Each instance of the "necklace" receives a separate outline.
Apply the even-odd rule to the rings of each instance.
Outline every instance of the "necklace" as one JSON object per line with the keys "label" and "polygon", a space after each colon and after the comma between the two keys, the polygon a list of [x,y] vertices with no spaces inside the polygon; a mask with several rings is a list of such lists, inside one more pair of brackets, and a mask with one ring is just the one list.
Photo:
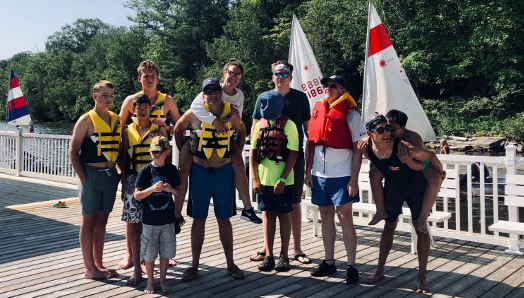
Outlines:
{"label": "necklace", "polygon": [[377,157],[381,160],[385,159],[384,158],[387,154],[389,150],[389,145],[386,149],[385,153],[381,156],[383,157],[378,157],[378,147],[376,150],[375,154],[377,154]]}

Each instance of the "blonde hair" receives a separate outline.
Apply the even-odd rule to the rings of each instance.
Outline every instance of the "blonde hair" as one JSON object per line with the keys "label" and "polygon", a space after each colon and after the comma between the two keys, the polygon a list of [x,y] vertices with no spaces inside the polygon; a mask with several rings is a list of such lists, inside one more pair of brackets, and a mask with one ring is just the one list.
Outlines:
{"label": "blonde hair", "polygon": [[97,82],[96,82],[93,87],[93,93],[98,93],[101,87],[107,87],[111,89],[115,89],[114,85],[109,81],[107,80],[101,80]]}
{"label": "blonde hair", "polygon": [[145,60],[140,63],[137,69],[138,75],[141,76],[142,74],[144,69],[154,69],[158,77],[158,71],[156,63],[150,60]]}

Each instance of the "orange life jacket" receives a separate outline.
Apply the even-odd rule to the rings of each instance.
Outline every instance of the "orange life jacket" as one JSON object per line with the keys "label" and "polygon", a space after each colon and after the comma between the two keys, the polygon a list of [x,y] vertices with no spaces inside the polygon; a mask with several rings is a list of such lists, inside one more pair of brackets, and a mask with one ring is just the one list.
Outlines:
{"label": "orange life jacket", "polygon": [[283,161],[285,163],[289,155],[290,151],[287,147],[288,141],[287,137],[284,132],[284,129],[289,117],[284,116],[280,116],[271,126],[269,121],[263,118],[260,121],[257,143],[258,150],[257,159],[260,163],[266,157],[270,160],[278,162]]}

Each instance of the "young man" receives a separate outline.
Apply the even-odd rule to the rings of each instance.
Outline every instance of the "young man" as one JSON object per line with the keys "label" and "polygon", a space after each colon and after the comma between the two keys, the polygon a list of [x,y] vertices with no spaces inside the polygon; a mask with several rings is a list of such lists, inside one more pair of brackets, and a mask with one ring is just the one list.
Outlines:
{"label": "young man", "polygon": [[[368,279],[369,284],[384,278],[384,269],[386,260],[392,245],[398,217],[402,212],[403,203],[407,202],[411,212],[413,225],[418,225],[417,220],[421,213],[426,183],[424,176],[421,171],[410,168],[400,157],[406,155],[403,151],[410,150],[412,159],[423,160],[428,160],[438,172],[443,173],[442,165],[435,154],[419,147],[415,147],[408,143],[390,135],[392,128],[387,122],[386,118],[380,114],[374,114],[366,122],[366,128],[369,139],[367,149],[364,153],[385,178],[384,193],[384,208],[387,214],[381,240],[378,266],[375,274]],[[429,234],[416,230],[418,240],[417,244],[419,265],[419,270],[417,278],[417,292],[426,294],[429,290],[426,280],[426,269],[430,246]]]}
{"label": "young man", "polygon": [[[302,216],[300,203],[303,195],[304,175],[305,167],[303,143],[304,134],[307,138],[309,121],[311,115],[310,110],[309,101],[306,94],[298,90],[290,88],[290,83],[292,79],[293,66],[284,60],[280,60],[272,64],[271,68],[272,74],[272,79],[275,85],[274,91],[279,92],[284,98],[284,106],[281,114],[288,117],[296,124],[299,136],[299,152],[294,167],[294,183],[293,210],[290,215],[292,232],[294,243],[294,259],[304,264],[308,264],[312,261],[303,253],[301,246],[301,236]],[[255,138],[252,132],[257,122],[261,119],[260,108],[260,102],[257,100],[253,114],[253,123],[251,131],[251,139]],[[267,253],[263,248],[249,258],[253,261],[261,261]]]}
{"label": "young man", "polygon": [[227,263],[227,272],[237,278],[244,278],[244,272],[235,265],[233,259],[233,237],[230,219],[236,212],[235,203],[235,192],[231,156],[234,149],[233,140],[233,130],[241,129],[242,124],[239,115],[231,112],[231,105],[227,102],[222,101],[222,90],[217,78],[208,78],[202,83],[202,88],[205,105],[209,111],[219,118],[224,119],[231,118],[226,124],[228,131],[224,134],[218,135],[213,125],[200,122],[190,108],[177,123],[175,129],[175,138],[177,146],[181,148],[184,142],[184,132],[191,127],[190,147],[193,162],[189,177],[189,184],[190,198],[188,204],[188,215],[194,218],[191,230],[192,264],[183,274],[183,280],[190,280],[196,277],[198,271],[199,261],[205,235],[205,225],[211,197],[213,197],[214,208],[219,228],[219,232]]}
{"label": "young man", "polygon": [[362,159],[362,155],[358,152],[354,154],[353,149],[357,147],[358,140],[366,134],[365,130],[359,114],[355,109],[357,105],[353,98],[346,91],[346,82],[342,77],[334,75],[330,77],[322,78],[321,83],[326,98],[315,103],[310,121],[305,184],[312,188],[312,203],[319,206],[322,223],[322,235],[325,252],[325,260],[310,275],[315,276],[323,276],[335,273],[334,247],[336,235],[336,228],[334,218],[335,210],[338,216],[343,233],[343,238],[347,256],[347,263],[346,282],[350,284],[358,283],[359,275],[355,262],[356,258],[357,236],[353,222],[352,203],[359,201],[358,180]]}
{"label": "young man", "polygon": [[[258,99],[260,103],[262,119],[256,124],[253,132],[254,138],[252,144],[250,158],[250,166],[253,179],[253,190],[257,195],[261,210],[264,211],[263,223],[264,227],[264,238],[266,255],[262,263],[257,267],[262,271],[270,271],[274,269],[279,272],[289,270],[288,252],[291,229],[290,218],[289,214],[293,208],[294,177],[293,166],[298,154],[298,132],[295,124],[286,117],[280,114],[283,107],[283,96],[275,91],[268,91],[261,94]],[[280,223],[281,250],[277,265],[274,260],[273,249],[277,215]]]}
{"label": "young man", "polygon": [[133,276],[127,280],[127,284],[136,285],[141,281],[142,271],[140,264],[140,239],[142,232],[142,202],[135,200],[134,195],[137,175],[141,168],[151,162],[151,156],[149,151],[151,140],[157,136],[167,137],[167,133],[163,127],[152,123],[149,117],[152,106],[148,97],[144,94],[140,94],[134,97],[133,106],[133,111],[137,117],[137,121],[132,123],[123,130],[121,151],[120,155],[122,158],[121,172],[122,178],[122,195],[123,207],[122,220],[126,222],[126,229],[131,235],[131,252],[135,266]]}
{"label": "young man", "polygon": [[78,190],[81,208],[82,220],[79,236],[80,243],[85,269],[84,278],[93,279],[111,278],[119,275],[115,270],[107,270],[102,263],[107,221],[114,204],[119,180],[119,176],[115,168],[120,142],[120,136],[121,130],[119,116],[109,111],[114,99],[114,87],[111,82],[103,80],[96,83],[93,88],[94,109],[81,116],[75,125],[69,150],[69,158],[78,178]]}
{"label": "young man", "polygon": [[144,291],[147,294],[153,294],[155,282],[154,277],[154,261],[160,255],[160,287],[164,293],[170,292],[171,288],[167,285],[166,280],[167,270],[169,259],[174,258],[176,251],[175,225],[173,195],[178,195],[180,180],[176,166],[166,163],[166,157],[171,153],[169,141],[166,137],[160,136],[156,136],[151,142],[149,150],[152,161],[141,169],[136,179],[135,198],[144,202],[143,215],[143,230],[141,242],[141,258],[145,260],[146,268],[148,279],[147,285]]}
{"label": "young man", "polygon": [[[427,233],[427,219],[436,200],[440,187],[442,181],[440,173],[436,171],[434,167],[431,166],[427,160],[420,163],[411,159],[408,155],[404,161],[413,169],[421,169],[427,182],[427,186],[424,195],[422,210],[420,216],[417,220],[418,226],[415,227],[423,233]],[[406,114],[397,110],[391,110],[386,115],[387,122],[392,128],[390,133],[392,137],[398,138],[417,147],[426,149],[419,134],[406,128],[408,118]],[[369,173],[370,179],[370,183],[373,189],[374,199],[377,208],[377,212],[369,224],[374,225],[380,221],[388,217],[384,209],[384,198],[382,182],[384,177],[377,168],[372,168]],[[359,146],[366,147],[367,138],[361,142],[359,142]]]}
{"label": "young man", "polygon": [[[120,117],[120,123],[122,127],[129,123],[130,117],[136,122],[136,116],[133,110],[133,102],[135,97],[140,94],[146,94],[150,100],[152,107],[150,113],[150,117],[154,124],[162,127],[166,130],[168,134],[172,132],[173,127],[169,126],[169,122],[174,126],[180,117],[177,105],[173,98],[166,94],[157,91],[157,84],[159,80],[158,68],[154,61],[146,60],[140,63],[137,69],[138,75],[138,80],[141,84],[142,90],[132,95],[127,96],[122,104],[119,115]],[[132,263],[133,257],[131,249],[131,236],[126,227],[126,255],[118,265],[119,269],[127,269]],[[182,206],[185,199],[176,197],[177,206]],[[176,214],[177,218],[182,221],[180,208],[180,212]],[[173,266],[177,263],[172,259],[169,266]]]}

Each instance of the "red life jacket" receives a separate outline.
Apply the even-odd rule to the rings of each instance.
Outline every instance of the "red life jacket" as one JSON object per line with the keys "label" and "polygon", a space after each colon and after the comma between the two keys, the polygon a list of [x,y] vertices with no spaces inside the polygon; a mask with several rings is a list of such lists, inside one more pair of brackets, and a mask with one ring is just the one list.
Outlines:
{"label": "red life jacket", "polygon": [[284,129],[289,117],[281,116],[270,126],[270,125],[268,120],[261,118],[257,141],[258,152],[257,157],[258,162],[261,162],[266,157],[270,160],[278,162],[282,161],[285,162],[289,155],[290,151],[287,147],[288,141],[287,137],[284,132]]}
{"label": "red life jacket", "polygon": [[308,145],[322,145],[323,147],[336,148],[343,148],[352,149],[352,140],[349,125],[347,121],[347,113],[350,105],[344,96],[342,96],[330,105],[326,100],[320,100],[315,103],[309,124],[308,133]]}

